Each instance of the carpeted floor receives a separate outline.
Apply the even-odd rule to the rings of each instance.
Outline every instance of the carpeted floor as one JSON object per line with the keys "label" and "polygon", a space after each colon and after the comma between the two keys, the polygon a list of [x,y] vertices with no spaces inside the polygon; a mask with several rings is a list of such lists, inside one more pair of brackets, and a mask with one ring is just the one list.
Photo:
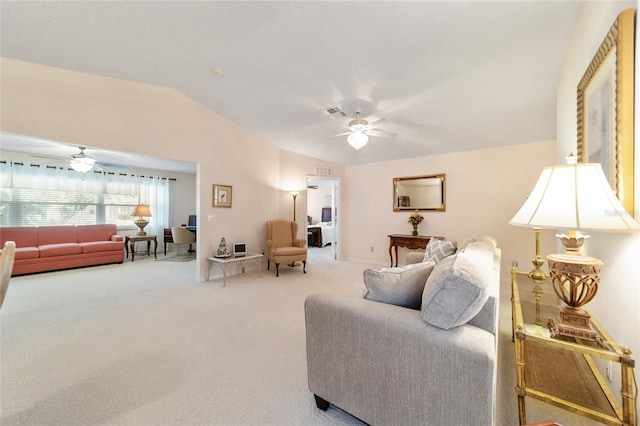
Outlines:
{"label": "carpeted floor", "polygon": [[156,261],[163,262],[161,261],[172,262],[189,262],[195,260],[196,258],[195,254],[191,255],[185,256],[167,256],[158,258]]}
{"label": "carpeted floor", "polygon": [[[303,303],[308,294],[324,292],[360,297],[362,293],[362,270],[380,266],[331,260],[327,249],[310,249],[306,275],[300,268],[283,267],[277,279],[274,272],[247,267],[247,273],[229,277],[224,288],[221,279],[200,283],[194,281],[194,262],[157,262],[152,258],[141,257],[134,262],[13,278],[0,314],[1,350],[0,425],[360,425],[359,421],[332,406],[327,412],[318,411],[307,386]],[[497,425],[517,425],[513,352],[511,341],[509,295],[502,291],[499,386]],[[529,422],[553,419],[568,425],[583,424],[563,411],[532,401],[529,406]]]}

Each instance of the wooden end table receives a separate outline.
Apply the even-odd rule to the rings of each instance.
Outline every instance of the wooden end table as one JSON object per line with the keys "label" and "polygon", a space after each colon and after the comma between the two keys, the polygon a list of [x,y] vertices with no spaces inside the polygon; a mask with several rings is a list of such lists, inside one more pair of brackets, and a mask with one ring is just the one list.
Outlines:
{"label": "wooden end table", "polygon": [[146,241],[147,243],[147,248],[146,252],[149,257],[150,255],[150,245],[152,240],[154,243],[154,256],[157,260],[157,235],[126,235],[125,240],[126,258],[128,258],[129,252],[131,250],[131,259],[133,263],[135,255],[135,242]]}
{"label": "wooden end table", "polygon": [[392,250],[395,246],[395,258],[396,256],[395,266],[398,267],[398,247],[403,247],[414,250],[417,249],[425,249],[430,239],[434,239],[443,240],[443,237],[429,236],[416,236],[401,234],[392,234],[388,236],[390,240],[389,245],[389,253],[391,264],[390,266],[393,267],[393,259]]}

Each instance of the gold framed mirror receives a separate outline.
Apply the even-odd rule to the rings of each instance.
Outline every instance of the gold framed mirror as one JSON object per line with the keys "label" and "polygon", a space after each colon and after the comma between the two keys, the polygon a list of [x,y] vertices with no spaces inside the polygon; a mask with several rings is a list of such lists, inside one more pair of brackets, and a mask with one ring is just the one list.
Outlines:
{"label": "gold framed mirror", "polygon": [[407,177],[399,177],[393,179],[393,211],[445,211],[446,206],[445,199],[445,174],[430,175]]}

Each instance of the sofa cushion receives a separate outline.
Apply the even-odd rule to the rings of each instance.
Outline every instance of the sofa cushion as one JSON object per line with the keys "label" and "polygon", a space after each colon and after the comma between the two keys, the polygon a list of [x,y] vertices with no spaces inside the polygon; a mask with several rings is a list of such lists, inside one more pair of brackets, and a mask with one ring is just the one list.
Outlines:
{"label": "sofa cushion", "polygon": [[120,241],[95,241],[89,242],[80,243],[81,248],[83,253],[95,253],[99,252],[112,251],[123,250],[124,246],[124,242]]}
{"label": "sofa cushion", "polygon": [[19,247],[21,248],[16,248],[15,253],[15,260],[34,259],[39,258],[39,249],[36,247]]}
{"label": "sofa cushion", "polygon": [[366,299],[405,307],[413,309],[419,309],[421,305],[421,299],[423,290],[427,280],[435,265],[435,262],[424,262],[405,266],[393,268],[384,268],[380,270],[374,270],[368,269],[363,272],[365,286],[363,296]]}
{"label": "sofa cushion", "polygon": [[455,253],[457,245],[455,241],[444,240],[430,239],[425,249],[424,257],[423,262],[433,261],[437,263],[443,259]]}
{"label": "sofa cushion", "polygon": [[38,247],[40,251],[40,256],[41,258],[67,255],[78,254],[82,253],[82,249],[80,245],[76,243],[61,243],[59,244],[52,244],[42,245]]}
{"label": "sofa cushion", "polygon": [[98,224],[94,225],[85,225],[77,227],[77,241],[80,243],[86,242],[103,241],[110,241],[112,236],[117,234],[117,226],[114,224]]}
{"label": "sofa cushion", "polygon": [[16,244],[16,248],[37,247],[38,243],[37,234],[37,227],[0,227],[0,247],[3,247],[6,241],[14,241]]}
{"label": "sofa cushion", "polygon": [[483,249],[478,252],[467,247],[464,251],[459,252],[455,255],[447,257],[438,263],[429,277],[425,286],[422,298],[422,314],[425,321],[434,326],[444,329],[450,329],[466,323],[479,313],[489,296],[487,290],[492,275],[493,255],[488,261]]}
{"label": "sofa cushion", "polygon": [[38,238],[38,246],[41,246],[53,244],[68,243],[77,243],[77,232],[75,226],[46,226],[37,228]]}

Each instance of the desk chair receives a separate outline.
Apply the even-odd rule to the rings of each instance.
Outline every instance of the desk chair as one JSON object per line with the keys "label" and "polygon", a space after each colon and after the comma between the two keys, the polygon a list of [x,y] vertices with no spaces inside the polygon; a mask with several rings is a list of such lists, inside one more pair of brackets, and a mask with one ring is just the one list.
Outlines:
{"label": "desk chair", "polygon": [[188,247],[195,242],[195,234],[184,227],[172,227],[171,230],[172,234],[173,242],[177,247],[178,252],[177,257],[189,257]]}

